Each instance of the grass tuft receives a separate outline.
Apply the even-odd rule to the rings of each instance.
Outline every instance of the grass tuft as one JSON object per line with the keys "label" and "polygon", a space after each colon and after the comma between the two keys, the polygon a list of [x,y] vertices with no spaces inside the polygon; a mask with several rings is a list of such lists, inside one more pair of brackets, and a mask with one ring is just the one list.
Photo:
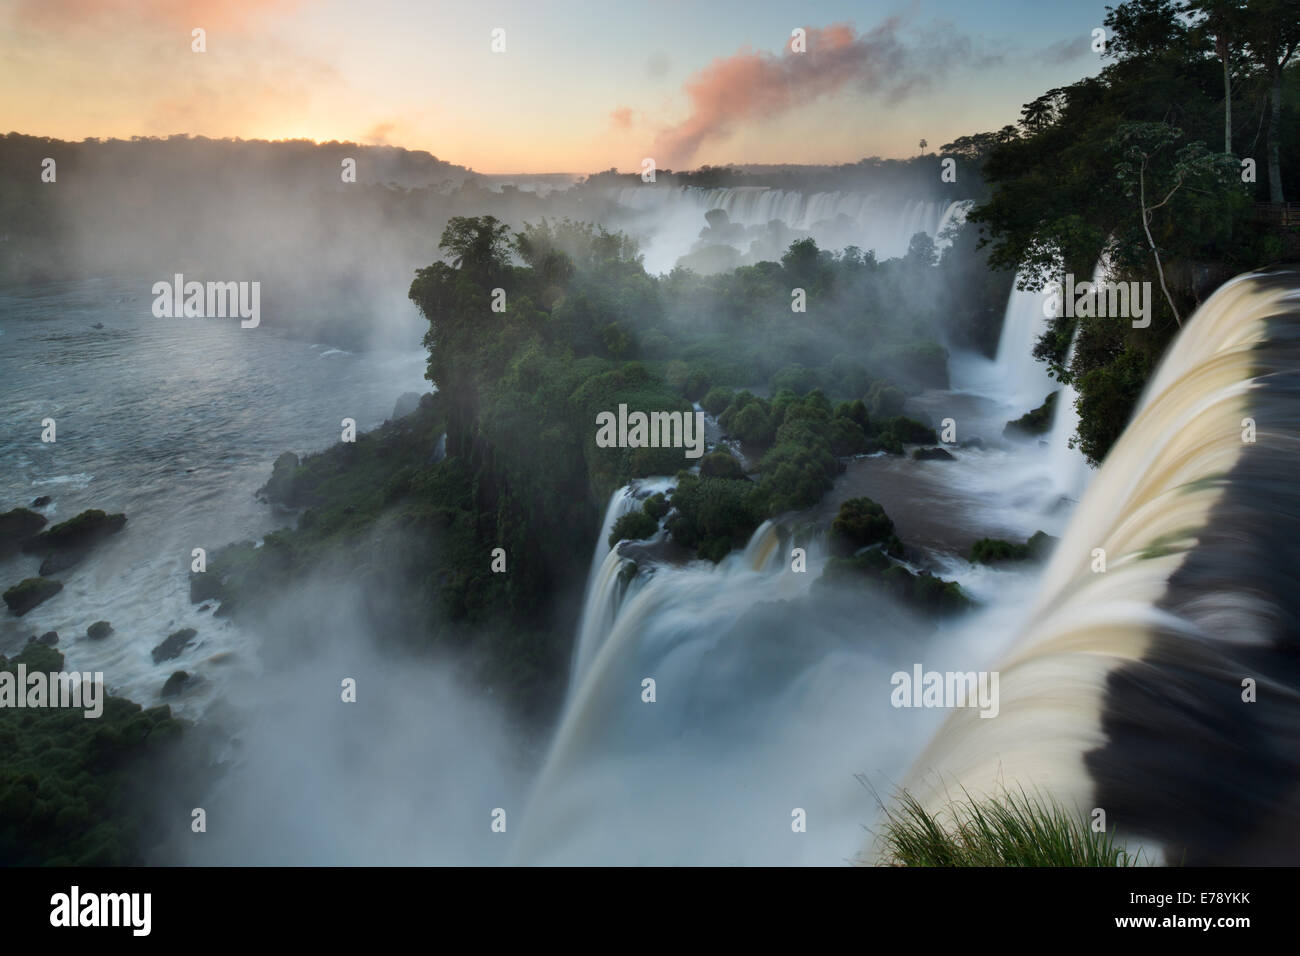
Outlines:
{"label": "grass tuft", "polygon": [[1032,797],[1022,791],[1004,793],[993,799],[977,800],[968,793],[938,813],[930,814],[910,792],[902,792],[892,806],[885,806],[880,838],[882,865],[924,867],[1126,867],[1139,865],[1141,853],[1131,855],[1123,845],[1117,845],[1114,832],[1094,832],[1087,821],[1046,798]]}

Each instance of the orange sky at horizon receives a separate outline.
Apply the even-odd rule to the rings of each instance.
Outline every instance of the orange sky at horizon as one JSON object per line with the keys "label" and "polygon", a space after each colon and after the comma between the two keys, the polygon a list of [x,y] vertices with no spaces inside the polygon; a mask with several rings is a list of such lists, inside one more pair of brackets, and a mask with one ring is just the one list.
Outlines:
{"label": "orange sky at horizon", "polygon": [[[781,4],[754,6],[742,19],[720,6],[695,12],[699,27],[685,32],[669,18],[642,24],[631,12],[572,0],[558,0],[545,10],[510,0],[486,0],[471,7],[372,0],[362,15],[344,0],[12,0],[0,40],[0,111],[11,131],[71,140],[173,135],[383,143],[421,150],[482,173],[590,173],[613,166],[630,172],[652,155],[661,169],[732,162],[829,164],[916,155],[921,137],[934,148],[953,137],[1014,122],[1020,104],[1054,80],[1049,73],[1028,81],[999,45],[980,42],[951,21],[891,13],[887,4],[855,23],[837,15],[864,5],[829,1],[821,26],[807,25],[808,53],[798,57],[788,50],[789,25]],[[1068,77],[1093,66],[1075,55],[1076,65],[1055,68]],[[195,27],[205,30],[205,51],[191,50]],[[491,50],[497,28],[504,29],[505,51]]]}

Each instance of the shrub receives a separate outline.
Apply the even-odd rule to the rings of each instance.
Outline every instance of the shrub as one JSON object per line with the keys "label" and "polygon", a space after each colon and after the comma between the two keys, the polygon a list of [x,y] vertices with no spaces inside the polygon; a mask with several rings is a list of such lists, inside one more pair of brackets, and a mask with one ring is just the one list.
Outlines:
{"label": "shrub", "polygon": [[732,402],[735,396],[734,390],[728,388],[717,386],[709,390],[700,403],[705,410],[715,416],[721,415]]}
{"label": "shrub", "polygon": [[643,511],[656,521],[660,520],[668,513],[670,506],[664,493],[660,492],[647,498],[643,504]]}
{"label": "shrub", "polygon": [[729,479],[741,479],[745,477],[743,469],[739,461],[727,451],[716,451],[704,457],[701,462],[700,473],[701,477],[711,477]]}
{"label": "shrub", "polygon": [[774,429],[770,418],[759,403],[754,402],[745,406],[734,418],[729,432],[741,441],[749,444],[762,446],[771,443],[774,435]]}
{"label": "shrub", "polygon": [[658,521],[643,509],[639,510],[633,510],[619,517],[614,524],[607,543],[612,547],[622,540],[637,540],[649,538],[658,530]]}
{"label": "shrub", "polygon": [[839,554],[850,554],[868,545],[888,543],[894,536],[894,525],[881,505],[868,497],[861,497],[846,500],[842,504],[838,514],[832,523],[831,534],[833,549]]}

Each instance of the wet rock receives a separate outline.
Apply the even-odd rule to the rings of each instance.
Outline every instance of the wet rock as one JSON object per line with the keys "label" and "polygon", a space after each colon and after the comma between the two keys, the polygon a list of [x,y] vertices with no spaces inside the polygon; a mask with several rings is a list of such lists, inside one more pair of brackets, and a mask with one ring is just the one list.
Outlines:
{"label": "wet rock", "polygon": [[50,552],[43,560],[39,568],[39,574],[44,577],[49,577],[70,569],[80,563],[89,553],[88,547]]}
{"label": "wet rock", "polygon": [[219,575],[212,572],[191,572],[189,580],[190,603],[197,603],[221,598],[221,584]]}
{"label": "wet rock", "polygon": [[155,664],[176,658],[182,651],[193,643],[198,632],[193,628],[184,628],[172,634],[152,650],[152,659]]}
{"label": "wet rock", "polygon": [[87,631],[87,638],[94,640],[100,640],[109,636],[113,631],[111,624],[107,621],[97,621],[90,625]]}
{"label": "wet rock", "polygon": [[57,646],[59,638],[56,631],[48,631],[38,637],[34,637],[33,641],[38,644],[45,646]]}
{"label": "wet rock", "polygon": [[914,460],[955,460],[955,456],[942,447],[931,447],[929,448],[918,448],[913,451],[912,456]]}
{"label": "wet rock", "polygon": [[46,523],[45,517],[25,508],[17,508],[0,515],[0,557],[14,552],[34,538]]}
{"label": "wet rock", "polygon": [[172,674],[164,684],[160,692],[162,697],[170,697],[180,693],[186,686],[189,683],[190,677],[186,671],[177,671]]}
{"label": "wet rock", "polygon": [[108,514],[98,509],[90,509],[31,538],[23,543],[22,550],[27,553],[44,556],[42,576],[70,568],[83,560],[93,546],[107,536],[120,532],[126,523],[126,516],[122,514]]}
{"label": "wet rock", "polygon": [[1045,434],[1050,428],[1054,419],[1055,404],[1060,390],[1049,393],[1041,405],[1015,420],[1007,422],[1003,433],[1004,437],[1014,438],[1018,436],[1022,438]]}
{"label": "wet rock", "polygon": [[29,507],[36,508],[40,508],[48,506],[52,501],[51,496],[45,495],[35,498]]}
{"label": "wet rock", "polygon": [[5,591],[3,595],[3,600],[13,614],[21,616],[53,596],[63,589],[63,584],[59,581],[41,577],[26,579]]}

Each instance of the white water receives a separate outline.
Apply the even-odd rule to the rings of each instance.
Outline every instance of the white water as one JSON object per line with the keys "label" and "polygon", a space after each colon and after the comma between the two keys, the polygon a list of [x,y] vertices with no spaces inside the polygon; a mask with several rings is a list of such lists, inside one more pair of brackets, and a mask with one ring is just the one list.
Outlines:
{"label": "white water", "polygon": [[[619,581],[625,560],[605,543],[613,522],[635,504],[627,488],[613,495],[595,551],[569,693],[560,727],[531,797],[512,858],[523,863],[672,864],[839,864],[852,859],[876,808],[858,773],[883,795],[892,792],[912,754],[937,729],[942,711],[892,708],[890,675],[922,661],[928,670],[986,670],[1025,619],[1040,571],[1032,567],[987,568],[940,548],[925,556],[946,578],[959,580],[986,605],[977,613],[936,626],[919,621],[880,595],[845,615],[819,603],[788,604],[805,595],[825,563],[817,545],[809,547],[807,573],[794,573],[777,524],[765,521],[742,552],[733,552],[718,567],[699,561],[678,567],[641,562],[630,586]],[[1057,533],[1065,520],[1052,449],[1032,444],[959,451],[957,462],[898,462],[897,487],[915,509],[952,509],[1016,528],[1021,539],[1039,527]],[[1045,320],[1041,295],[1012,292],[1004,341],[1007,375],[987,377],[965,393],[930,393],[932,412],[958,397],[976,401],[985,412],[962,418],[965,434],[1001,428],[1014,393],[1032,394],[1036,406],[1055,385],[1032,359],[1012,361],[1009,338],[1029,351]],[[810,821],[806,834],[791,831],[791,814],[798,808]],[[644,700],[645,680],[654,680],[655,701]]]}
{"label": "white water", "polygon": [[[330,350],[283,334],[269,316],[258,329],[242,330],[237,322],[207,319],[159,320],[151,314],[150,280],[93,279],[5,290],[0,300],[4,347],[0,352],[0,381],[11,408],[0,434],[0,510],[29,505],[36,496],[53,496],[42,512],[53,525],[91,507],[127,514],[127,525],[76,567],[58,576],[65,588],[19,619],[0,611],[0,652],[13,653],[32,635],[55,630],[69,670],[102,671],[111,690],[151,707],[161,687],[171,672],[183,669],[203,680],[169,703],[187,716],[199,716],[256,663],[257,647],[249,630],[189,602],[189,564],[193,547],[213,549],[240,539],[256,540],[288,521],[254,497],[280,452],[322,449],[338,441],[343,416],[355,417],[360,429],[371,429],[388,417],[400,393],[427,390],[422,371],[427,357],[415,342],[404,352]],[[182,626],[197,628],[198,641],[174,660],[155,665],[149,651]],[[19,554],[0,562],[0,589],[36,574],[39,558]],[[87,640],[87,627],[96,620],[110,620],[115,632],[104,641]],[[57,442],[42,444],[40,422],[48,415],[57,421]],[[228,663],[213,664],[214,655],[232,653]]]}
{"label": "white water", "polygon": [[[1187,639],[1189,650],[1202,642],[1264,643],[1251,629],[1253,616],[1271,613],[1266,583],[1221,581],[1201,598],[1204,607],[1225,609],[1203,620],[1176,617],[1159,605],[1171,576],[1181,567],[1227,488],[1217,477],[1228,474],[1249,449],[1239,433],[1242,417],[1251,414],[1250,394],[1261,371],[1256,346],[1270,335],[1269,326],[1300,293],[1261,287],[1247,275],[1225,284],[1199,309],[1173,343],[1140,400],[1133,419],[1086,490],[1067,531],[1043,575],[1030,613],[996,668],[1001,674],[1002,717],[994,721],[974,720],[969,712],[954,711],[911,769],[905,786],[933,812],[946,805],[959,787],[979,796],[1024,787],[1084,812],[1094,805],[1096,784],[1084,764],[1084,755],[1107,743],[1101,720],[1109,676],[1115,669],[1145,658],[1154,628]],[[1172,799],[1164,779],[1147,782],[1152,805]],[[1188,726],[1205,726],[1189,685],[1186,707]],[[1152,683],[1179,681],[1156,664],[1145,678]],[[1106,553],[1106,573],[1095,573],[1096,548]],[[1282,424],[1274,442],[1294,442]],[[1238,673],[1233,662],[1225,684],[1235,685]],[[1232,734],[1225,734],[1223,748],[1232,748]],[[1140,714],[1125,714],[1126,719],[1140,723]]]}
{"label": "white water", "polygon": [[1007,302],[997,354],[992,366],[978,369],[975,387],[988,395],[1025,412],[1041,405],[1047,395],[1061,387],[1048,373],[1046,364],[1033,358],[1033,348],[1048,326],[1048,291],[1025,291],[1017,288],[1023,276],[1018,272]]}
{"label": "white water", "polygon": [[[901,201],[887,193],[838,192],[808,193],[760,187],[699,188],[648,184],[610,191],[612,200],[637,214],[630,226],[642,241],[646,267],[649,272],[669,272],[706,226],[705,214],[717,208],[726,212],[732,224],[756,230],[777,221],[787,228],[812,235],[822,248],[840,249],[848,245],[875,251],[878,259],[902,257],[914,233],[924,232],[934,238],[954,220],[960,221],[972,203],[966,200],[952,202],[909,199]],[[749,242],[760,237],[752,233],[730,243],[739,253],[749,253]]]}

